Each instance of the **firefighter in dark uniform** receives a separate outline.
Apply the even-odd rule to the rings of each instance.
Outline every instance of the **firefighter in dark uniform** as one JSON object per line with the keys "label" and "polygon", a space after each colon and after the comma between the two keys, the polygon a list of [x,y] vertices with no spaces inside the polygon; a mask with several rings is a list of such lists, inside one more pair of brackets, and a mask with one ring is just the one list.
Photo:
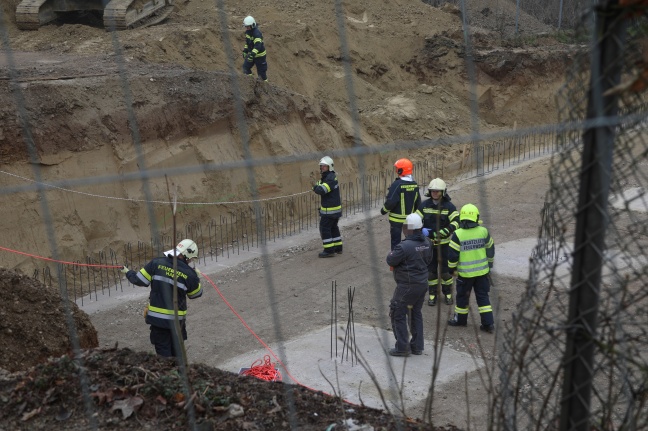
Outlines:
{"label": "firefighter in dark uniform", "polygon": [[421,202],[421,198],[418,185],[413,179],[413,163],[409,160],[404,158],[397,160],[394,164],[398,177],[391,185],[387,193],[385,202],[381,210],[381,215],[389,214],[391,245],[392,250],[400,243],[402,235],[402,227],[407,215],[415,212],[419,207]]}
{"label": "firefighter in dark uniform", "polygon": [[436,306],[439,287],[439,268],[441,272],[441,289],[447,305],[453,304],[452,288],[453,278],[449,273],[448,262],[448,245],[452,234],[459,226],[459,214],[447,191],[446,183],[441,178],[435,178],[429,184],[425,196],[430,198],[423,202],[418,210],[423,219],[423,234],[433,239],[433,261],[429,268],[429,293],[428,306]]}
{"label": "firefighter in dark uniform", "polygon": [[[395,348],[389,350],[389,354],[393,356],[407,356],[411,353],[417,355],[421,355],[424,348],[423,319],[421,310],[424,302],[427,290],[428,268],[432,260],[432,245],[429,239],[422,234],[422,220],[418,214],[414,213],[407,216],[405,222],[402,226],[402,232],[406,237],[387,256],[386,261],[393,269],[394,279],[397,285],[390,303],[390,316],[393,330],[396,341]],[[408,320],[411,337],[408,333]]]}
{"label": "firefighter in dark uniform", "polygon": [[177,283],[178,317],[180,324],[183,340],[187,339],[186,323],[187,311],[187,298],[194,299],[200,297],[203,293],[199,278],[200,272],[188,265],[193,258],[197,258],[198,252],[196,243],[190,239],[184,239],[175,247],[175,254],[177,258],[177,270],[174,274],[173,266],[174,254],[174,249],[165,252],[163,257],[153,259],[137,272],[130,270],[126,266],[122,267],[121,272],[125,273],[129,281],[138,286],[150,286],[149,302],[145,314],[145,322],[150,325],[150,341],[154,346],[157,354],[164,357],[179,357],[181,353],[179,349],[180,345],[175,328],[175,315],[173,297],[174,277]]}
{"label": "firefighter in dark uniform", "polygon": [[494,331],[494,320],[492,308],[489,297],[490,285],[490,279],[489,274],[493,264],[495,252],[494,243],[487,228],[480,226],[478,208],[472,204],[466,204],[461,208],[459,228],[452,235],[449,245],[449,260],[448,265],[452,274],[457,273],[456,288],[457,292],[454,318],[448,321],[449,326],[467,326],[470,292],[474,289],[481,321],[480,330],[491,333]]}
{"label": "firefighter in dark uniform", "polygon": [[343,245],[338,223],[342,215],[342,211],[340,191],[337,176],[334,170],[334,164],[331,157],[326,156],[321,159],[319,163],[321,178],[312,188],[315,193],[321,196],[321,206],[319,210],[320,216],[320,234],[322,239],[323,251],[318,254],[320,258],[332,257],[336,254],[343,254]]}
{"label": "firefighter in dark uniform", "polygon": [[256,66],[259,77],[265,82],[267,82],[267,77],[266,73],[267,69],[266,51],[263,40],[262,34],[252,16],[248,16],[244,19],[243,23],[246,29],[245,33],[246,43],[243,52],[244,63],[243,64],[243,74],[251,76],[252,74],[251,67]]}

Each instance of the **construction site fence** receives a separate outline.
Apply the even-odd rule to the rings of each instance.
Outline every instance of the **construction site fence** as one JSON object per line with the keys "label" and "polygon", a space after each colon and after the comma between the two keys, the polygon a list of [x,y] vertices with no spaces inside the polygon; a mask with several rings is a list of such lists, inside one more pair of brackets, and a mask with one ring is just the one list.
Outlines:
{"label": "construction site fence", "polygon": [[[86,253],[86,260],[63,265],[55,270],[50,263],[35,269],[33,275],[49,286],[57,282],[59,273],[61,281],[75,300],[87,296],[95,300],[101,296],[110,295],[110,291],[123,289],[124,280],[117,268],[105,268],[126,264],[132,269],[140,268],[153,258],[160,256],[184,238],[192,238],[199,247],[199,264],[227,259],[304,232],[312,231],[314,236],[319,236],[319,218],[320,196],[310,191],[288,197],[258,201],[256,205],[240,204],[238,208],[228,207],[226,214],[213,218],[207,222],[192,221],[176,227],[176,235],[173,239],[172,227],[162,231],[157,238],[125,244],[121,251],[109,248],[97,253]],[[460,160],[442,154],[414,163],[414,177],[421,187],[425,187],[429,181],[437,177],[444,178],[450,185],[450,192],[452,183],[489,174],[508,167],[552,153],[555,148],[555,132],[543,130],[496,140],[453,145],[454,152],[460,151],[463,156]],[[369,173],[348,181],[341,179],[340,188],[342,200],[343,218],[354,216],[383,206],[386,194],[391,184],[395,180],[394,171],[390,169],[374,174]]]}

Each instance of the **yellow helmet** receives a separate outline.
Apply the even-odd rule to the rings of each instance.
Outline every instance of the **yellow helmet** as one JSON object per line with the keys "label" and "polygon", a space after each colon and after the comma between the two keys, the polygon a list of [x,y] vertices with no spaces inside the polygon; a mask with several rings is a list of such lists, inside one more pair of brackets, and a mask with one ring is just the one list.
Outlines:
{"label": "yellow helmet", "polygon": [[479,218],[479,210],[475,205],[471,204],[466,204],[461,208],[460,215],[460,220],[462,221],[466,220],[476,222],[478,222]]}

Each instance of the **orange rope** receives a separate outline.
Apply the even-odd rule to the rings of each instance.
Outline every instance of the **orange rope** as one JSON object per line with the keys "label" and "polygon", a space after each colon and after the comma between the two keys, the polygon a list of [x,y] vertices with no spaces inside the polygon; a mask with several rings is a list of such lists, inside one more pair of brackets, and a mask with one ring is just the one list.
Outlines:
{"label": "orange rope", "polygon": [[270,355],[265,355],[263,361],[259,359],[254,362],[250,368],[240,373],[240,375],[250,376],[255,377],[262,380],[271,381],[282,381],[282,377],[280,372],[275,368],[270,359]]}

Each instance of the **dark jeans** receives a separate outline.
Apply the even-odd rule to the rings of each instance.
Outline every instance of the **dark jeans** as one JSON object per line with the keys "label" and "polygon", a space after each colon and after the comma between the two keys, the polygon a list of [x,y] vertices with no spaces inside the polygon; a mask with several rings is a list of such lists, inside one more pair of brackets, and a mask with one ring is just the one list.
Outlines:
{"label": "dark jeans", "polygon": [[424,347],[422,308],[427,290],[427,285],[422,284],[418,286],[406,286],[408,287],[397,286],[390,304],[390,313],[392,326],[396,342],[395,347],[398,352],[418,351],[423,351]]}
{"label": "dark jeans", "polygon": [[266,56],[262,57],[256,57],[253,62],[249,62],[246,60],[244,60],[243,67],[243,73],[247,75],[252,74],[251,70],[255,65],[259,76],[263,81],[267,80],[266,72],[268,68],[266,58]]}
{"label": "dark jeans", "polygon": [[324,251],[328,253],[332,253],[342,250],[342,243],[341,234],[338,226],[339,218],[336,216],[320,215],[320,220],[319,229],[322,240]]}
{"label": "dark jeans", "polygon": [[476,276],[478,277],[466,278],[459,276],[456,283],[456,290],[457,292],[455,309],[457,320],[460,324],[467,324],[469,301],[471,290],[474,288],[476,300],[480,313],[481,324],[486,326],[494,324],[494,319],[491,305],[489,297],[490,285],[488,275]]}
{"label": "dark jeans", "polygon": [[390,225],[391,246],[391,250],[392,250],[401,242],[402,238],[402,229],[403,223],[399,223],[391,221],[389,221]]}
{"label": "dark jeans", "polygon": [[[180,352],[179,348],[180,348],[175,329],[162,328],[150,324],[150,341],[154,346],[157,354],[164,357],[178,357]],[[183,341],[187,339],[187,334],[185,325],[181,323]]]}

